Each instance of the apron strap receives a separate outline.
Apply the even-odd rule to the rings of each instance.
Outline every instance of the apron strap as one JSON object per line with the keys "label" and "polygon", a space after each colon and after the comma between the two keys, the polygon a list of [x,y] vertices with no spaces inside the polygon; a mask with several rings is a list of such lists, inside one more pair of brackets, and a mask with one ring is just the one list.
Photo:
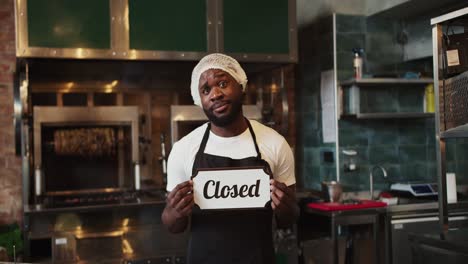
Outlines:
{"label": "apron strap", "polygon": [[[211,124],[209,121],[202,140],[198,151],[196,155],[194,163],[196,163],[203,153],[204,153],[209,136],[210,132]],[[245,118],[246,121],[248,126],[249,131],[252,137],[255,148],[257,153],[257,158],[262,160],[260,151],[257,143],[256,136],[251,125],[249,119]],[[192,175],[195,175],[196,171],[194,167],[192,170]]]}
{"label": "apron strap", "polygon": [[261,159],[261,154],[257,143],[256,136],[250,123],[250,121],[246,118],[245,117],[246,122],[247,122],[250,133],[252,137],[257,154],[258,159]]}
{"label": "apron strap", "polygon": [[194,166],[192,166],[192,175],[195,175],[197,171],[196,167],[195,165],[198,164],[205,150],[206,145],[208,140],[209,135],[211,126],[211,124],[212,123],[208,122],[207,127],[204,134],[203,138],[198,151],[195,157],[194,163]]}
{"label": "apron strap", "polygon": [[198,151],[197,154],[197,156],[203,154],[205,150],[206,145],[208,140],[209,135],[211,126],[211,124],[212,123],[208,122],[207,127],[206,129],[202,140]]}

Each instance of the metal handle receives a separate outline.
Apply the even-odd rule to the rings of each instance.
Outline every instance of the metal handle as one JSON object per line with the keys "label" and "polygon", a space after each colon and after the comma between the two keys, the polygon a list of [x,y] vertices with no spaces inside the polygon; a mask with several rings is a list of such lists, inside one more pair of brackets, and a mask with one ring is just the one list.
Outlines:
{"label": "metal handle", "polygon": [[115,237],[119,237],[123,235],[123,231],[113,231],[109,232],[105,232],[93,233],[75,234],[75,238],[78,239],[83,239],[96,238]]}

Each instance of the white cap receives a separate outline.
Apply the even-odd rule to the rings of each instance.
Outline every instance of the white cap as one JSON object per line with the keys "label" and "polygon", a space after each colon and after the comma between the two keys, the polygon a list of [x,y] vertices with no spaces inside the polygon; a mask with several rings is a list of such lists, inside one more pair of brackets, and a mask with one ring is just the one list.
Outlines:
{"label": "white cap", "polygon": [[193,70],[191,78],[191,94],[195,105],[201,106],[201,101],[199,93],[199,83],[201,74],[210,69],[219,69],[224,71],[230,74],[242,87],[244,92],[247,84],[247,77],[245,72],[237,61],[233,58],[229,56],[219,53],[213,53],[202,58]]}

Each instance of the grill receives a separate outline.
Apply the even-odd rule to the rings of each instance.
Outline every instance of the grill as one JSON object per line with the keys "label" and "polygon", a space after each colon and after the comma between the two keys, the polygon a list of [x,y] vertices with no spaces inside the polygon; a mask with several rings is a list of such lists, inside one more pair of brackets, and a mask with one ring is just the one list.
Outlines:
{"label": "grill", "polygon": [[441,130],[444,131],[468,123],[468,71],[461,74],[451,78],[445,80],[445,82],[441,82],[439,92],[440,90],[440,118]]}
{"label": "grill", "polygon": [[135,198],[128,195],[128,191],[139,190],[138,141],[138,107],[126,106],[102,106],[100,107],[34,107],[34,143],[35,193],[37,197],[50,205],[60,205],[64,206],[78,204],[111,203]]}

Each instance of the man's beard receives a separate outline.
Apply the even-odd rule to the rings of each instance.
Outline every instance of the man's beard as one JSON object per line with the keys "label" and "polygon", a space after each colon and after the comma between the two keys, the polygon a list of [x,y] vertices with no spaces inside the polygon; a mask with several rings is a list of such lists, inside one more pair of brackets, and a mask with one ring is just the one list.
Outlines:
{"label": "man's beard", "polygon": [[224,127],[232,123],[238,116],[242,114],[242,102],[240,101],[231,101],[231,110],[228,114],[224,116],[218,117],[214,114],[212,110],[207,109],[203,108],[203,110],[210,121],[211,122],[215,125],[219,127]]}

